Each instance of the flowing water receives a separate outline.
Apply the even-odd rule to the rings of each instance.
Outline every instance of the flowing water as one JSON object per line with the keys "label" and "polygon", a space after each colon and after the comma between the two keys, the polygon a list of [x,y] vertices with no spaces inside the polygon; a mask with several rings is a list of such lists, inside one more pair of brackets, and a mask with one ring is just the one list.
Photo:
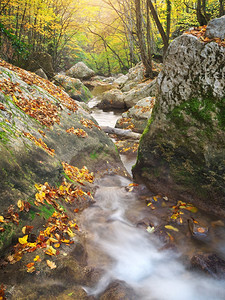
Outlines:
{"label": "flowing water", "polygon": [[[133,288],[137,295],[136,300],[221,300],[225,299],[225,282],[201,275],[187,269],[181,258],[181,254],[170,250],[160,250],[162,245],[154,235],[136,226],[137,221],[146,215],[146,204],[138,199],[137,194],[131,192],[126,188],[131,182],[129,179],[115,175],[111,176],[107,175],[97,183],[99,187],[95,196],[96,203],[91,207],[85,210],[83,218],[84,229],[87,233],[89,264],[104,269],[104,274],[96,286],[92,288],[87,288],[88,293],[97,296],[105,290],[108,284],[116,279],[124,281]],[[117,118],[112,114],[103,115],[99,110],[98,113],[102,118],[96,118],[101,125],[104,118],[104,125],[108,125],[109,117]],[[225,243],[221,241],[221,247],[220,251],[224,254],[224,247]],[[160,223],[156,216],[153,224]]]}

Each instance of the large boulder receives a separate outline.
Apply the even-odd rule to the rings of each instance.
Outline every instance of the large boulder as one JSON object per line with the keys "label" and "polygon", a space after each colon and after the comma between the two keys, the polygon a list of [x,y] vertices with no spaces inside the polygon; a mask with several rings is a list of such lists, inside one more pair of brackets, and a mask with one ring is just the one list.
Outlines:
{"label": "large boulder", "polygon": [[[61,89],[49,81],[43,79],[33,73],[17,68],[0,60],[0,120],[1,124],[0,135],[0,150],[1,154],[0,163],[0,216],[4,216],[11,204],[17,207],[17,200],[29,201],[32,205],[28,213],[20,213],[19,227],[12,222],[0,231],[0,250],[7,247],[12,239],[17,234],[22,234],[21,227],[27,225],[37,219],[36,213],[50,217],[53,210],[43,205],[39,206],[34,205],[36,188],[34,184],[43,184],[47,181],[50,186],[56,186],[62,182],[62,177],[65,173],[62,162],[81,168],[85,165],[90,171],[97,171],[101,174],[112,168],[122,167],[121,161],[113,143],[99,127],[94,119]],[[75,205],[87,205],[84,198],[81,202],[77,201]],[[11,215],[16,217],[11,208]],[[62,206],[66,207],[66,200]]]}
{"label": "large boulder", "polygon": [[94,76],[95,74],[95,72],[84,64],[83,62],[78,62],[72,67],[68,70],[67,70],[66,74],[71,77],[81,79],[88,79]]}
{"label": "large boulder", "polygon": [[92,96],[91,92],[90,91],[80,80],[76,78],[72,78],[68,76],[61,74],[57,74],[54,78],[55,82],[60,85],[62,86],[72,99],[85,102],[89,100]]}
{"label": "large boulder", "polygon": [[[34,72],[41,68],[48,77],[48,78],[52,78],[54,76],[54,72],[51,55],[45,52],[35,52],[31,54],[27,61],[27,63],[26,70]],[[39,73],[38,75],[40,76]]]}
{"label": "large boulder", "polygon": [[129,127],[130,128],[135,132],[142,133],[147,125],[148,121],[148,120],[151,116],[152,110],[154,106],[155,101],[155,97],[146,97],[146,98],[139,100],[136,105],[131,108],[126,112],[123,113],[121,117],[117,120],[116,127],[125,129]]}
{"label": "large boulder", "polygon": [[111,89],[113,90],[106,91],[106,92],[102,94],[101,99],[97,106],[102,109],[110,110],[111,109],[118,109],[125,108],[126,106],[124,102],[124,95],[120,90],[116,89]]}
{"label": "large boulder", "polygon": [[218,38],[225,39],[225,16],[222,16],[222,17],[211,20],[208,25],[206,31],[206,36],[211,39]]}
{"label": "large boulder", "polygon": [[224,79],[225,69],[225,48],[215,42],[203,43],[197,37],[185,34],[174,40],[170,45],[166,54],[163,69],[157,80],[159,91],[151,119],[141,139],[137,163],[133,170],[135,177],[141,177],[153,191],[170,195],[193,201],[198,201],[203,208],[213,210],[221,214],[225,214],[225,151],[225,121],[224,117],[225,105],[225,83]]}

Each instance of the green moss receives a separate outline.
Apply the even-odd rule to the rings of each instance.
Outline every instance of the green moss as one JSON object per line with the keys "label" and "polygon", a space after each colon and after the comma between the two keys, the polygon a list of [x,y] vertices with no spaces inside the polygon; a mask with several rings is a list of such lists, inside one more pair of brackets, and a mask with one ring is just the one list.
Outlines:
{"label": "green moss", "polygon": [[95,151],[91,153],[90,154],[90,158],[94,160],[98,158],[99,154]]}
{"label": "green moss", "polygon": [[[225,99],[217,99],[210,94],[208,94],[201,99],[193,98],[187,101],[182,103],[178,106],[177,106],[167,115],[167,119],[171,120],[180,130],[187,130],[191,126],[198,126],[199,123],[205,126],[204,130],[204,134],[208,136],[212,134],[213,126],[218,125],[220,129],[224,130],[225,126],[225,116],[224,112],[225,108]],[[191,117],[189,122],[185,117],[185,115]]]}
{"label": "green moss", "polygon": [[7,133],[4,131],[0,131],[0,141],[4,144],[6,144],[9,140],[8,136],[7,138]]}

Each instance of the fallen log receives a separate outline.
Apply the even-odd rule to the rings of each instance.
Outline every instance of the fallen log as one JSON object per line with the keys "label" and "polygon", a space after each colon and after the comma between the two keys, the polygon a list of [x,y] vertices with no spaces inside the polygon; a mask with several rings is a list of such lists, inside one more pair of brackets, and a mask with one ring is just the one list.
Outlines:
{"label": "fallen log", "polygon": [[109,134],[114,134],[118,136],[120,136],[126,138],[132,139],[139,140],[141,136],[141,134],[133,132],[130,129],[126,130],[127,129],[114,128],[107,126],[101,126],[101,129],[105,132]]}

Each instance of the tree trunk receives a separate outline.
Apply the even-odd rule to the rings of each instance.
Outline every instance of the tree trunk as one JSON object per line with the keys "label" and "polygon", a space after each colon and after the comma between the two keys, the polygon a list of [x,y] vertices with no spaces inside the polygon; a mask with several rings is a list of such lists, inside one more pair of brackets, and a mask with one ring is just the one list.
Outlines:
{"label": "tree trunk", "polygon": [[151,0],[147,0],[148,2],[151,13],[154,20],[158,29],[163,41],[164,47],[164,53],[165,53],[168,47],[168,40],[166,34],[158,17],[158,15],[153,5]]}
{"label": "tree trunk", "polygon": [[171,2],[170,0],[166,0],[167,9],[166,12],[166,20],[167,18],[166,27],[166,32],[167,40],[169,41],[170,34],[171,18]]}
{"label": "tree trunk", "polygon": [[152,64],[151,57],[149,57],[147,56],[146,47],[143,34],[142,25],[142,18],[141,9],[140,0],[135,0],[136,15],[136,19],[137,35],[139,44],[141,59],[144,65],[146,73],[145,76],[148,77],[153,78]]}

